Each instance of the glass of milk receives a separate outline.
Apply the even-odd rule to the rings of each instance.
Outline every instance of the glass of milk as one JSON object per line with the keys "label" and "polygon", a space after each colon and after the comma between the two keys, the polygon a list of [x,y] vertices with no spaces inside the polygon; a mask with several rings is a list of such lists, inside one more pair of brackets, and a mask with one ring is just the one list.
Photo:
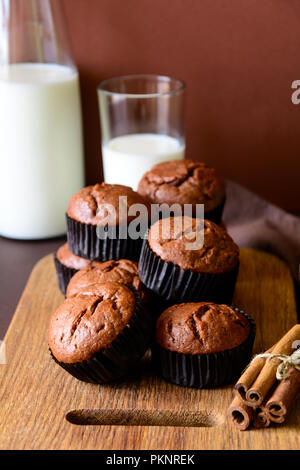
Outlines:
{"label": "glass of milk", "polygon": [[18,239],[39,239],[57,236],[65,233],[65,211],[70,197],[84,185],[82,130],[78,72],[72,59],[60,0],[0,0],[0,175],[0,235]]}
{"label": "glass of milk", "polygon": [[102,158],[105,182],[113,184],[123,184],[131,187],[136,190],[139,182],[144,173],[157,163],[164,161],[184,158],[185,149],[184,118],[185,83],[180,80],[166,76],[154,75],[128,75],[107,80],[101,83],[98,88],[98,95],[100,112],[102,136]]}

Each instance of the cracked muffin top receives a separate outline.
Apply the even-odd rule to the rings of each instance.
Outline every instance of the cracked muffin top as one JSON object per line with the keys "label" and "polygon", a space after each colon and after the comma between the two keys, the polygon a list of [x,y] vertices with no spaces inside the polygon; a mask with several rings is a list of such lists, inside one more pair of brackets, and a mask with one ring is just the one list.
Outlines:
{"label": "cracked muffin top", "polygon": [[156,325],[156,340],[159,345],[168,350],[186,354],[205,354],[214,353],[231,349],[236,347],[243,343],[249,335],[251,327],[249,321],[242,313],[238,312],[226,305],[219,305],[207,302],[201,302],[199,303],[186,303],[175,305],[164,311],[158,319]]}
{"label": "cracked muffin top", "polygon": [[112,282],[117,282],[131,285],[139,292],[141,299],[145,300],[146,296],[146,292],[142,284],[138,275],[138,263],[127,259],[121,259],[116,261],[112,260],[105,262],[98,262],[76,273],[71,279],[68,285],[66,293],[66,297],[71,297],[81,292],[86,292],[90,291],[92,293],[95,285],[99,283]]}
{"label": "cracked muffin top", "polygon": [[223,180],[214,169],[201,162],[197,162],[190,160],[175,160],[160,163],[152,167],[150,171],[146,172],[140,181],[138,187],[138,193],[145,197],[152,203],[156,203],[160,204],[164,203],[171,204],[177,203],[181,205],[186,204],[204,204],[205,213],[213,210],[222,203],[225,197],[225,185]]}
{"label": "cracked muffin top", "polygon": [[[129,215],[128,212],[129,208],[134,204],[142,204],[146,206],[148,210],[148,216],[150,216],[149,205],[147,201],[139,194],[129,187],[121,185],[101,183],[93,186],[88,186],[82,189],[70,198],[67,210],[67,215],[77,222],[94,225],[101,225],[105,224],[117,225],[126,224],[135,218],[137,214]],[[126,199],[119,200],[123,195]]]}
{"label": "cracked muffin top", "polygon": [[[239,261],[239,249],[232,239],[224,229],[209,220],[204,220],[204,242],[202,246],[200,237],[197,241],[195,234],[202,227],[200,219],[186,217],[172,217],[161,219],[151,226],[148,237],[148,243],[153,252],[166,262],[171,262],[183,269],[197,272],[212,273],[216,274],[231,271],[236,267]],[[194,243],[194,248],[189,248]],[[199,248],[194,249],[198,245]]]}
{"label": "cracked muffin top", "polygon": [[62,303],[51,317],[48,336],[48,343],[54,357],[59,361],[65,363],[75,363],[90,359],[96,353],[102,349],[109,346],[129,323],[134,313],[136,304],[136,298],[134,293],[126,286],[119,283],[112,282],[109,282],[98,285],[97,293],[93,295],[78,294],[77,296],[67,299]]}
{"label": "cracked muffin top", "polygon": [[87,259],[82,258],[73,254],[70,249],[68,244],[67,242],[60,247],[59,248],[56,253],[56,258],[65,266],[72,269],[80,270],[86,268],[91,265],[95,265],[99,263],[93,262]]}

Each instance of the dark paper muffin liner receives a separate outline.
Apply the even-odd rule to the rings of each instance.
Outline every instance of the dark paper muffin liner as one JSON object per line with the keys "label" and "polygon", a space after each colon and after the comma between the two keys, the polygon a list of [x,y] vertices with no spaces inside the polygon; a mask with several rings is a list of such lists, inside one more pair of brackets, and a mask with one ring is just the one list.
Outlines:
{"label": "dark paper muffin liner", "polygon": [[182,269],[177,265],[163,260],[153,252],[145,238],[143,245],[139,262],[139,276],[144,285],[166,301],[175,303],[186,302],[209,301],[219,303],[230,304],[233,297],[239,266],[228,272],[214,274],[210,273],[200,273]]}
{"label": "dark paper muffin liner", "polygon": [[179,353],[165,349],[156,343],[152,344],[152,360],[155,368],[159,375],[169,382],[186,387],[201,388],[212,388],[236,382],[236,381],[251,360],[256,328],[254,320],[247,314],[239,308],[231,307],[245,316],[250,321],[250,332],[248,338],[240,345],[232,349],[210,354],[187,354]]}
{"label": "dark paper muffin liner", "polygon": [[61,263],[57,258],[55,252],[54,257],[54,259],[57,276],[58,282],[59,287],[62,293],[65,295],[67,287],[71,278],[78,270],[73,268],[70,268]]}
{"label": "dark paper muffin liner", "polygon": [[222,216],[226,200],[226,198],[224,198],[224,199],[221,204],[220,204],[214,209],[208,212],[205,212],[205,219],[207,219],[219,225],[220,225],[222,218]]}
{"label": "dark paper muffin liner", "polygon": [[173,305],[173,302],[169,302],[165,300],[161,297],[156,294],[152,291],[148,290],[151,294],[150,303],[150,308],[152,313],[156,320],[159,316],[160,316],[162,312],[172,305]]}
{"label": "dark paper muffin liner", "polygon": [[97,236],[97,226],[89,224],[85,224],[78,222],[66,215],[67,227],[67,236],[69,247],[74,254],[83,258],[95,261],[107,261],[112,259],[117,260],[123,258],[138,261],[143,241],[141,238],[135,240],[130,238],[128,235],[126,239],[118,239],[118,227],[116,228],[117,234],[117,238],[113,239],[109,238],[101,239]]}
{"label": "dark paper muffin liner", "polygon": [[50,349],[50,353],[55,362],[76,378],[83,381],[91,383],[101,384],[117,380],[127,375],[139,362],[145,354],[153,339],[154,327],[154,319],[143,303],[139,299],[137,293],[137,302],[135,311],[129,323],[109,346],[96,353],[91,359],[71,364],[58,361],[54,356]]}

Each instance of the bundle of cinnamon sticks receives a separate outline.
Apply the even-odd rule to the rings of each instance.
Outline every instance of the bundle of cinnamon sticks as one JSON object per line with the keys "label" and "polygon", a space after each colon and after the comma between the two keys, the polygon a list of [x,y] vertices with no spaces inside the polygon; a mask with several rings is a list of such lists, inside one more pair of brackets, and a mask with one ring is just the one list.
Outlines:
{"label": "bundle of cinnamon sticks", "polygon": [[[281,362],[276,356],[268,360],[264,357],[258,357],[251,362],[234,387],[235,397],[228,410],[228,415],[237,429],[241,430],[245,430],[253,423],[254,427],[259,428],[268,427],[272,422],[279,423],[283,423],[292,408],[293,404],[300,392],[300,371],[291,365],[283,380],[277,380],[276,375],[277,368]],[[295,350],[295,344],[300,345],[300,324],[297,324],[282,338],[271,348],[266,353],[270,354],[291,355]]]}

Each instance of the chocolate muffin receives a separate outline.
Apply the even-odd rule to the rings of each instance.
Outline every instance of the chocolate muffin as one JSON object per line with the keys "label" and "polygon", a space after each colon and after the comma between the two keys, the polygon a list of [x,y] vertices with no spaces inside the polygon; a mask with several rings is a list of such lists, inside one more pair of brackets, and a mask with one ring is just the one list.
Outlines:
{"label": "chocolate muffin", "polygon": [[[210,221],[187,217],[172,217],[159,220],[149,230],[148,239],[144,241],[139,263],[139,277],[146,287],[168,301],[178,302],[201,301],[210,301],[220,303],[231,303],[239,267],[239,249],[224,229]],[[204,237],[203,246],[200,237],[197,242],[196,234],[202,229]],[[194,238],[196,245],[191,244]]]}
{"label": "chocolate muffin", "polygon": [[52,356],[57,363],[75,377],[82,380],[95,383],[102,383],[117,379],[127,374],[137,363],[145,353],[149,345],[153,330],[152,320],[144,305],[140,300],[138,294],[126,286],[115,282],[109,282],[97,285],[97,289],[93,295],[81,294],[65,300],[52,316],[49,327],[48,342]]}
{"label": "chocolate muffin", "polygon": [[152,203],[161,204],[165,203],[171,205],[176,203],[182,206],[185,204],[192,204],[193,208],[193,217],[196,217],[196,204],[204,204],[204,214],[205,218],[220,224],[225,200],[225,185],[223,180],[214,169],[201,162],[197,162],[190,160],[175,160],[160,163],[156,165],[149,171],[144,174],[138,186],[138,192]]}
{"label": "chocolate muffin", "polygon": [[117,282],[133,286],[140,296],[143,301],[147,301],[147,295],[146,290],[139,278],[138,273],[138,263],[130,260],[122,259],[117,261],[113,260],[105,262],[96,262],[84,269],[77,272],[70,281],[66,293],[66,297],[72,297],[81,292],[93,291],[93,285],[106,282]]}
{"label": "chocolate muffin", "polygon": [[[112,259],[117,260],[123,258],[138,260],[142,244],[142,238],[147,228],[150,215],[149,206],[146,200],[140,195],[127,186],[106,184],[106,182],[83,188],[79,192],[72,196],[67,209],[67,232],[68,242],[71,250],[75,255],[92,260],[105,261]],[[134,204],[141,204],[147,208],[147,220],[142,220],[141,223],[145,229],[143,233],[142,227],[140,237],[136,239],[128,235],[128,224],[134,220],[135,216],[130,214],[129,209]],[[120,202],[120,197],[123,197],[122,202]]]}
{"label": "chocolate muffin", "polygon": [[180,385],[201,388],[209,388],[234,382],[251,359],[253,343],[255,336],[255,324],[249,315],[239,309],[225,305],[206,302],[198,303],[184,303],[172,306],[163,312],[157,321],[155,337],[156,341],[153,347],[153,358],[159,374],[167,380]]}
{"label": "chocolate muffin", "polygon": [[54,258],[58,281],[59,287],[63,294],[65,294],[69,282],[73,275],[80,270],[89,267],[87,266],[95,265],[95,262],[79,257],[73,254],[70,249],[67,242],[60,247],[54,255]]}

